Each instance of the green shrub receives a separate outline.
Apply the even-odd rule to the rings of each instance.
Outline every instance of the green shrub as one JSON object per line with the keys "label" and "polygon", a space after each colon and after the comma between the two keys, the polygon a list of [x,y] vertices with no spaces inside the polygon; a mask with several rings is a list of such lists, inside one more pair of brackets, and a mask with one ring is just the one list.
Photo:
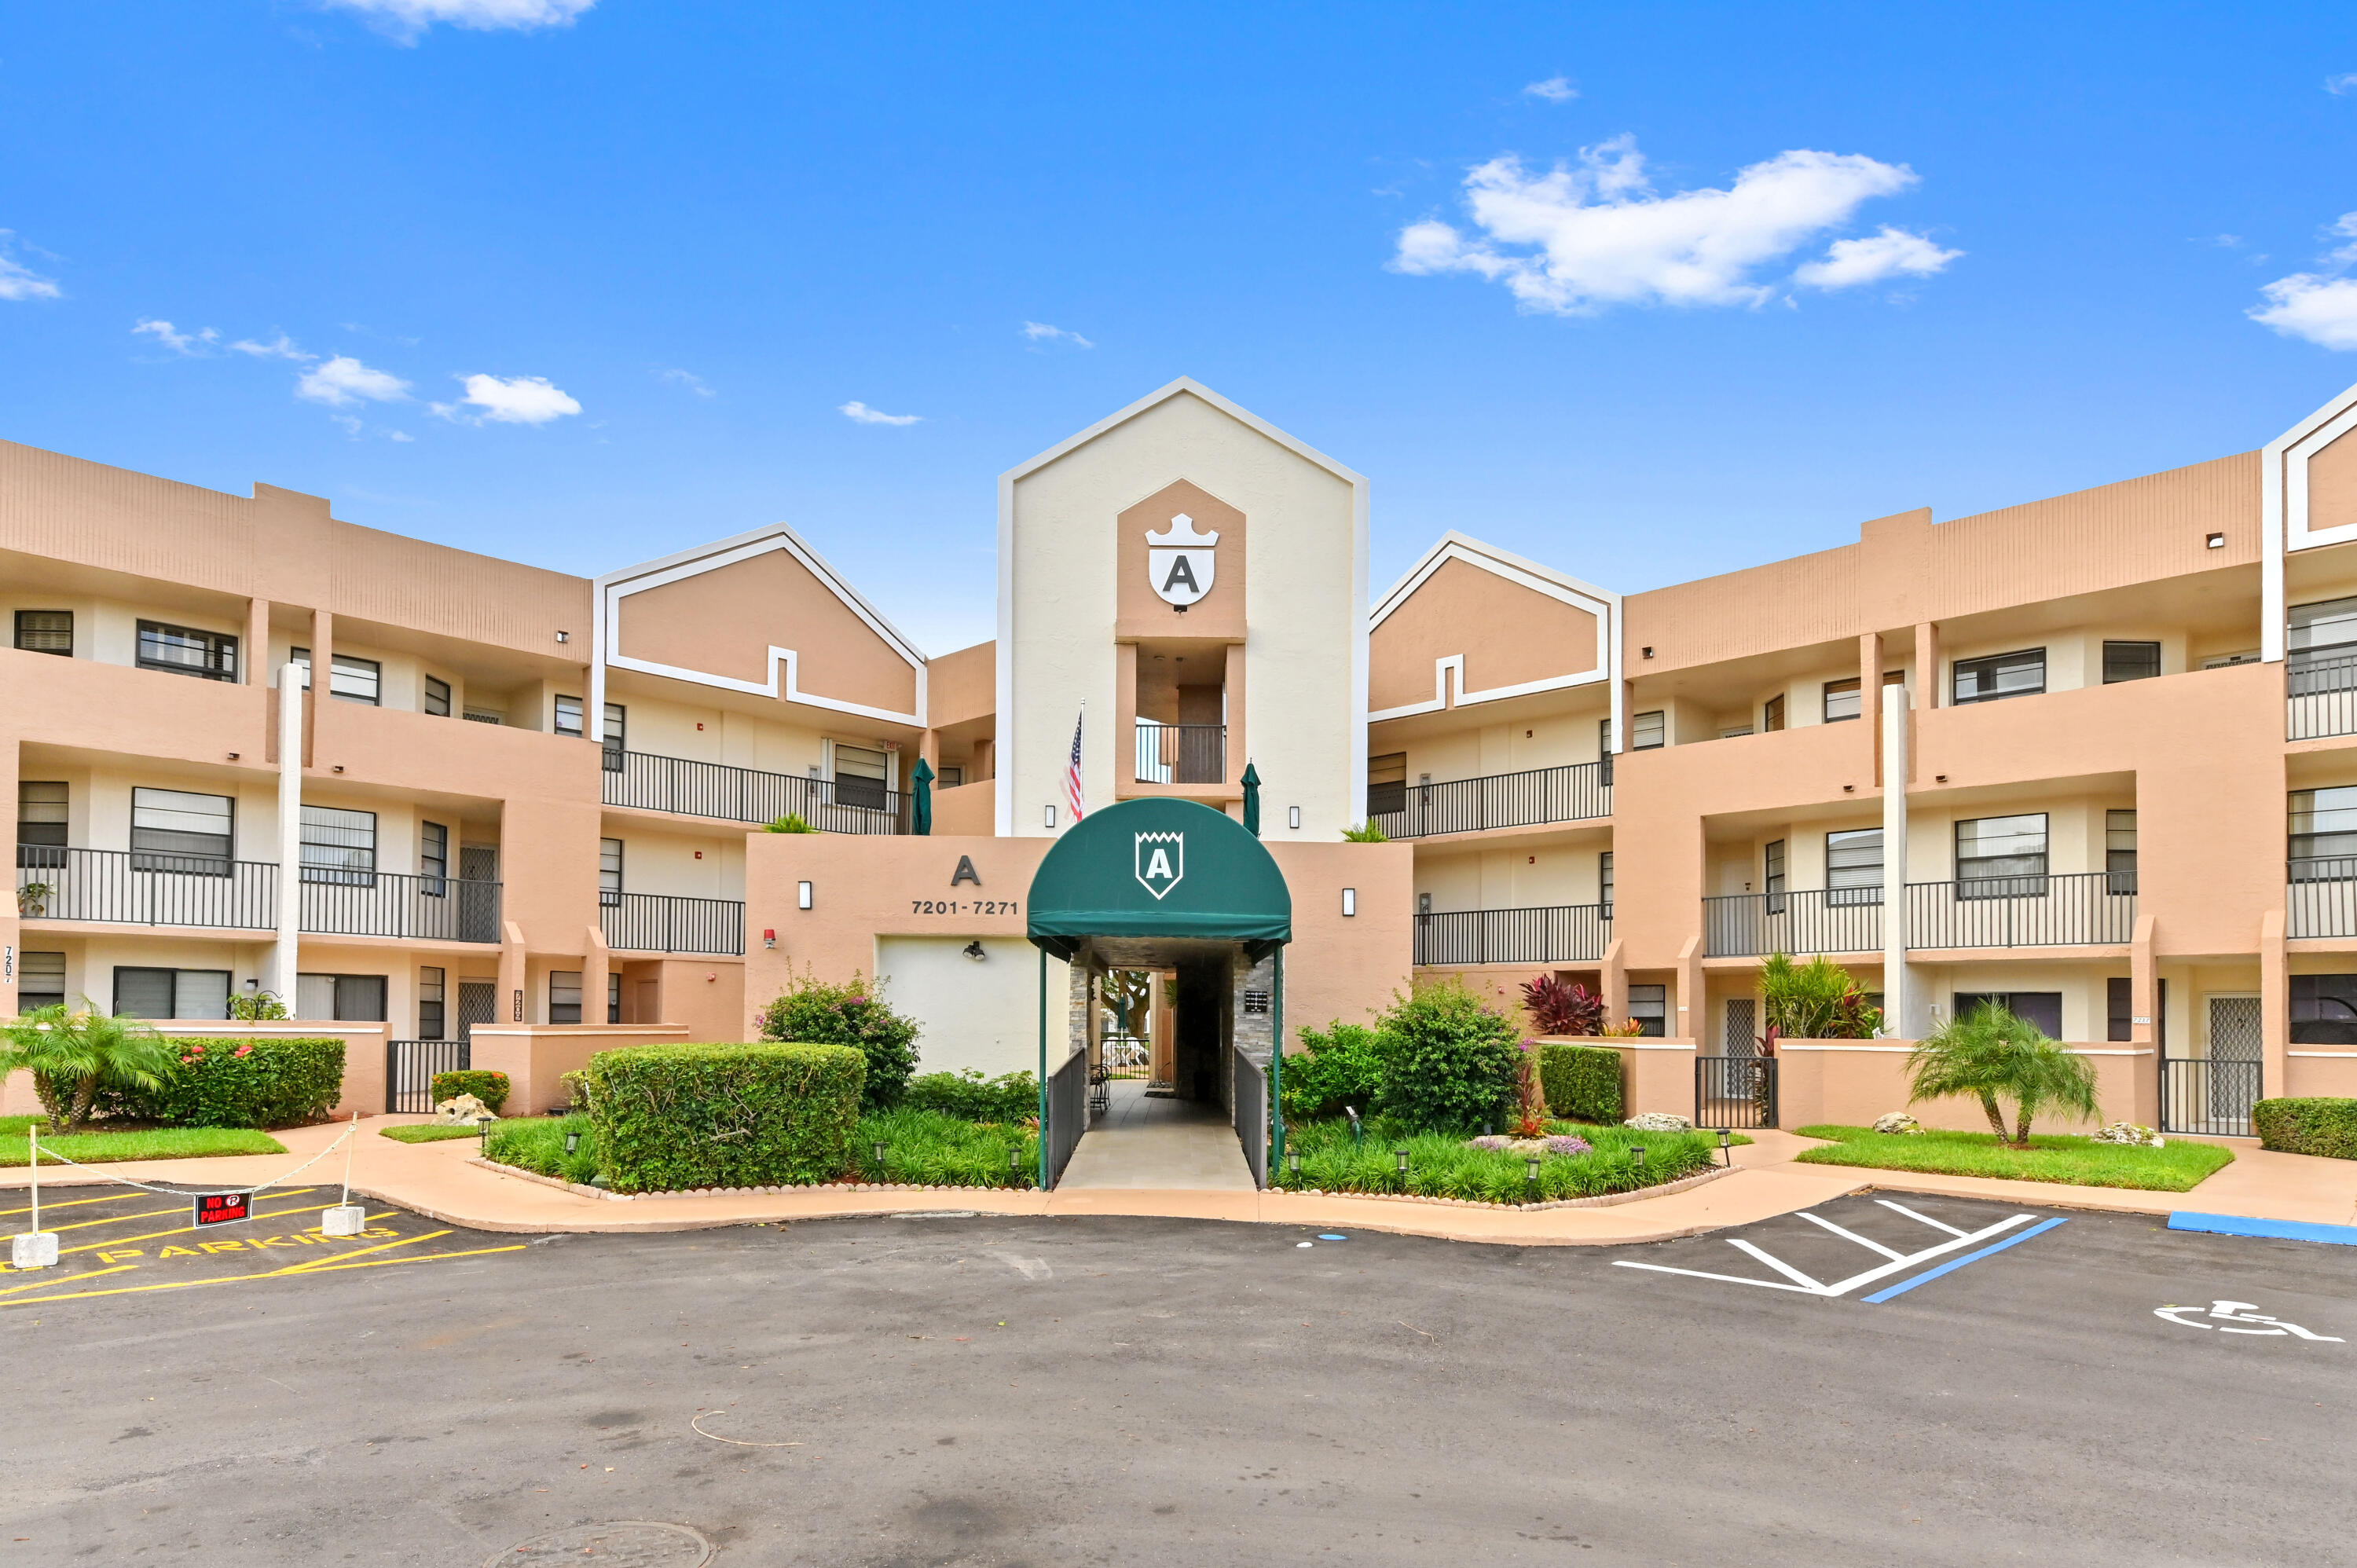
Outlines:
{"label": "green shrub", "polygon": [[1346,842],[1363,843],[1389,843],[1387,835],[1379,824],[1371,820],[1364,822],[1345,827],[1340,837]]}
{"label": "green shrub", "polygon": [[[587,1117],[575,1115],[563,1118],[517,1118],[495,1123],[485,1137],[484,1155],[489,1160],[587,1186],[599,1169],[597,1133]],[[582,1133],[580,1145],[571,1155],[565,1153],[565,1139],[569,1131]],[[394,1129],[388,1133],[436,1131],[439,1129]]]}
{"label": "green shrub", "polygon": [[1016,1122],[1038,1118],[1039,1088],[1035,1074],[1024,1070],[988,1079],[975,1069],[957,1072],[938,1072],[913,1077],[899,1105],[907,1110],[931,1112],[973,1122]]}
{"label": "green shrub", "polygon": [[813,833],[819,832],[799,813],[789,813],[765,824],[763,831],[774,833]]}
{"label": "green shrub", "polygon": [[2258,1100],[2252,1108],[2252,1122],[2263,1149],[2341,1159],[2357,1159],[2357,1099],[2330,1098],[2276,1098]]}
{"label": "green shrub", "polygon": [[1383,1079],[1375,1031],[1366,1026],[1334,1021],[1322,1031],[1304,1027],[1298,1033],[1304,1050],[1287,1054],[1282,1065],[1284,1112],[1288,1121],[1340,1115],[1346,1105],[1364,1112],[1372,1110],[1380,1097]]}
{"label": "green shrub", "polygon": [[99,1110],[105,1117],[172,1125],[264,1129],[307,1124],[324,1120],[340,1097],[345,1062],[345,1042],[340,1038],[205,1038],[177,1036],[167,1040],[176,1058],[157,1088],[107,1090],[99,1096]]}
{"label": "green shrub", "polygon": [[822,982],[814,972],[791,973],[787,989],[763,1010],[760,1033],[765,1041],[851,1046],[862,1052],[866,1066],[863,1111],[887,1110],[899,1103],[917,1066],[918,1025],[891,1009],[882,999],[880,984],[868,983],[856,971],[848,983]]}
{"label": "green shrub", "polygon": [[1514,1094],[1520,1051],[1515,1028],[1453,977],[1395,998],[1375,1026],[1376,1052],[1382,1073],[1383,1111],[1417,1132],[1465,1130],[1497,1117]]}
{"label": "green shrub", "polygon": [[590,1123],[597,1133],[597,1165],[615,1190],[625,1193],[809,1183],[831,1179],[852,1168],[852,1142],[865,1072],[862,1054],[846,1045],[778,1043],[643,1046],[597,1053],[587,1067]]}
{"label": "green shrub", "polygon": [[458,1095],[471,1093],[493,1113],[498,1115],[511,1092],[511,1081],[505,1073],[490,1069],[459,1069],[434,1074],[430,1080],[430,1102],[438,1105]]}
{"label": "green shrub", "polygon": [[1867,1004],[1865,991],[1845,968],[1820,955],[1800,964],[1781,951],[1771,953],[1763,964],[1760,982],[1764,1011],[1763,1023],[1772,1038],[1870,1038],[1879,1034],[1883,1022],[1881,1012]]}
{"label": "green shrub", "polygon": [[1540,1045],[1540,1074],[1548,1110],[1555,1116],[1585,1122],[1617,1123],[1623,1119],[1622,1062],[1618,1050],[1551,1042]]}
{"label": "green shrub", "polygon": [[[1555,1126],[1553,1131],[1573,1133],[1592,1146],[1587,1154],[1544,1156],[1534,1191],[1525,1156],[1512,1151],[1475,1148],[1456,1135],[1418,1133],[1385,1118],[1370,1123],[1363,1144],[1356,1143],[1347,1123],[1338,1119],[1287,1126],[1288,1152],[1301,1155],[1300,1173],[1272,1169],[1271,1187],[1331,1192],[1402,1193],[1503,1203],[1549,1201],[1637,1190],[1693,1176],[1717,1163],[1716,1137],[1703,1134],[1642,1133],[1619,1126]],[[1397,1173],[1394,1151],[1403,1146],[1409,1152],[1409,1171],[1404,1182]],[[1631,1150],[1641,1146],[1647,1153],[1641,1166]]]}
{"label": "green shrub", "polygon": [[[905,1104],[895,1111],[863,1117],[857,1126],[854,1149],[858,1179],[915,1185],[990,1187],[1028,1187],[1036,1181],[1039,1157],[1036,1135],[1014,1122],[982,1122],[936,1112],[916,1110]],[[876,1163],[873,1147],[881,1143],[886,1150],[880,1168]]]}

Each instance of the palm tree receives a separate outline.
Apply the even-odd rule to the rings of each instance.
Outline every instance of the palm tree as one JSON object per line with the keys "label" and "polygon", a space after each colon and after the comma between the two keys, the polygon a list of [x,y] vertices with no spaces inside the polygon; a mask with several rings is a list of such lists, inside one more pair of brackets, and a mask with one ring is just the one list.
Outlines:
{"label": "palm tree", "polygon": [[[2000,1004],[1987,1001],[1963,1016],[1949,1019],[1915,1047],[1908,1060],[1911,1104],[1936,1098],[1968,1094],[1978,1099],[1998,1141],[2027,1148],[2033,1117],[2050,1108],[2092,1120],[2098,1113],[2093,1067],[2083,1058],[2071,1054]],[[2014,1100],[2017,1109],[2016,1131],[2008,1137],[1998,1097]]]}
{"label": "palm tree", "polygon": [[[133,1017],[102,1015],[84,997],[81,1011],[72,1011],[61,1003],[36,1009],[0,1029],[0,1076],[21,1069],[29,1070],[53,1130],[74,1131],[88,1122],[102,1089],[135,1090],[157,1088],[175,1063],[175,1052],[147,1023]],[[59,1091],[71,1090],[60,1129]]]}

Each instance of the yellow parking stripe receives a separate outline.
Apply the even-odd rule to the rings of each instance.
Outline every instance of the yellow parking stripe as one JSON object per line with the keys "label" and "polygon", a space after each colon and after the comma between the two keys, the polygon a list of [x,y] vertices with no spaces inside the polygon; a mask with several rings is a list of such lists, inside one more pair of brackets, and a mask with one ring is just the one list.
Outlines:
{"label": "yellow parking stripe", "polygon": [[[40,1207],[45,1210],[82,1206],[90,1204],[120,1200],[126,1195],[116,1193],[99,1197],[44,1202]],[[73,1225],[56,1228],[60,1230],[83,1226],[111,1223],[178,1211],[168,1208],[115,1217],[106,1219],[77,1222]],[[272,1199],[307,1195],[317,1190],[312,1187],[280,1191],[270,1189]],[[28,1205],[18,1208],[0,1209],[0,1219],[29,1214],[32,1208]],[[178,1208],[184,1208],[188,1206],[184,1201]],[[240,1190],[231,1187],[217,1190]],[[193,1191],[185,1197],[194,1197]]]}
{"label": "yellow parking stripe", "polygon": [[375,1259],[365,1262],[354,1262],[340,1260],[303,1266],[298,1272],[305,1274],[350,1269],[382,1267],[416,1262],[475,1256],[524,1250],[530,1243],[517,1243],[500,1246],[440,1253],[415,1255],[396,1259]]}
{"label": "yellow parking stripe", "polygon": [[310,1272],[330,1260],[339,1262],[354,1258],[451,1234],[451,1229],[445,1229],[346,1252],[327,1254],[317,1259],[288,1265],[273,1273],[283,1275]]}
{"label": "yellow parking stripe", "polygon": [[[90,1242],[74,1247],[61,1249],[61,1255],[87,1251],[117,1249],[136,1241],[192,1233],[193,1227],[185,1224],[167,1230]],[[323,1206],[297,1206],[291,1208],[255,1215],[247,1223],[314,1212]]]}
{"label": "yellow parking stripe", "polygon": [[135,1268],[137,1265],[124,1263],[59,1278],[40,1280],[25,1284],[0,1289],[0,1296],[11,1296],[47,1285],[75,1282]]}
{"label": "yellow parking stripe", "polygon": [[[292,1268],[255,1274],[218,1276],[204,1280],[167,1282],[141,1286],[126,1286],[0,1301],[0,1309],[75,1299],[196,1287],[204,1285],[272,1280],[298,1271]],[[525,1250],[529,1243],[515,1244],[445,1253],[416,1255],[397,1259],[377,1259],[363,1262],[339,1262],[329,1267],[371,1268]],[[96,1276],[95,1273],[46,1283],[64,1283]],[[305,1267],[300,1272],[322,1272]],[[136,1265],[120,1265],[126,1269]]]}

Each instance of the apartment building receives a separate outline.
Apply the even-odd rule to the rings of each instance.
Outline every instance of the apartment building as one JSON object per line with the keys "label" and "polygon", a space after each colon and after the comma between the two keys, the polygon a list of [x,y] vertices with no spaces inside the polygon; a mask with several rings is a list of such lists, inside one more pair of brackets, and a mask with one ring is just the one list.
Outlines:
{"label": "apartment building", "polygon": [[[1758,967],[1771,951],[1835,956],[1882,1000],[1899,1042],[1991,995],[2102,1060],[2108,1112],[2197,1131],[2241,1132],[2255,1094],[2357,1092],[2357,445],[2354,388],[2261,450],[1935,525],[1927,510],[1867,521],[1856,544],[1641,594],[1584,581],[1568,529],[1559,569],[1451,533],[1379,596],[1366,584],[1368,480],[1207,389],[1179,381],[1000,477],[997,637],[929,658],[791,527],[771,526],[591,579],[546,572],[336,521],[326,500],[262,486],[239,498],[20,446],[0,446],[0,746],[17,795],[16,908],[0,910],[0,1011],[70,997],[195,1028],[264,989],[355,1041],[351,1104],[394,1103],[458,1046],[518,1066],[539,1099],[592,1047],[640,1038],[739,1037],[794,966],[879,974],[926,1021],[929,1066],[1027,1067],[1036,1004],[1020,966],[1024,889],[1071,808],[1169,797],[1241,816],[1249,782],[1297,912],[1287,1018],[1357,1017],[1414,976],[1454,972],[1502,995],[1541,972],[1586,980],[1647,1032],[1631,1047],[1640,1100],[1692,1114],[1700,1062],[1749,1059],[1759,1047]],[[1882,1093],[1889,1061],[1786,1056],[1785,1071],[1862,1073]],[[1363,820],[1393,844],[1339,843]],[[793,815],[817,832],[759,832]]]}

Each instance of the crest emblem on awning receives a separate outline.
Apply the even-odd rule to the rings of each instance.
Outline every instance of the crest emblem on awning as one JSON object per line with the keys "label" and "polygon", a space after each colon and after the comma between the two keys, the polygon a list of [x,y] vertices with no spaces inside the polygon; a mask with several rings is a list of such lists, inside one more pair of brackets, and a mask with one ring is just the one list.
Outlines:
{"label": "crest emblem on awning", "polygon": [[1154,832],[1135,833],[1135,873],[1137,880],[1158,902],[1182,879],[1184,873],[1184,833],[1178,832]]}
{"label": "crest emblem on awning", "polygon": [[1168,529],[1160,533],[1147,532],[1149,584],[1159,597],[1176,607],[1188,607],[1203,598],[1213,587],[1218,532],[1198,532],[1189,514],[1174,514]]}

